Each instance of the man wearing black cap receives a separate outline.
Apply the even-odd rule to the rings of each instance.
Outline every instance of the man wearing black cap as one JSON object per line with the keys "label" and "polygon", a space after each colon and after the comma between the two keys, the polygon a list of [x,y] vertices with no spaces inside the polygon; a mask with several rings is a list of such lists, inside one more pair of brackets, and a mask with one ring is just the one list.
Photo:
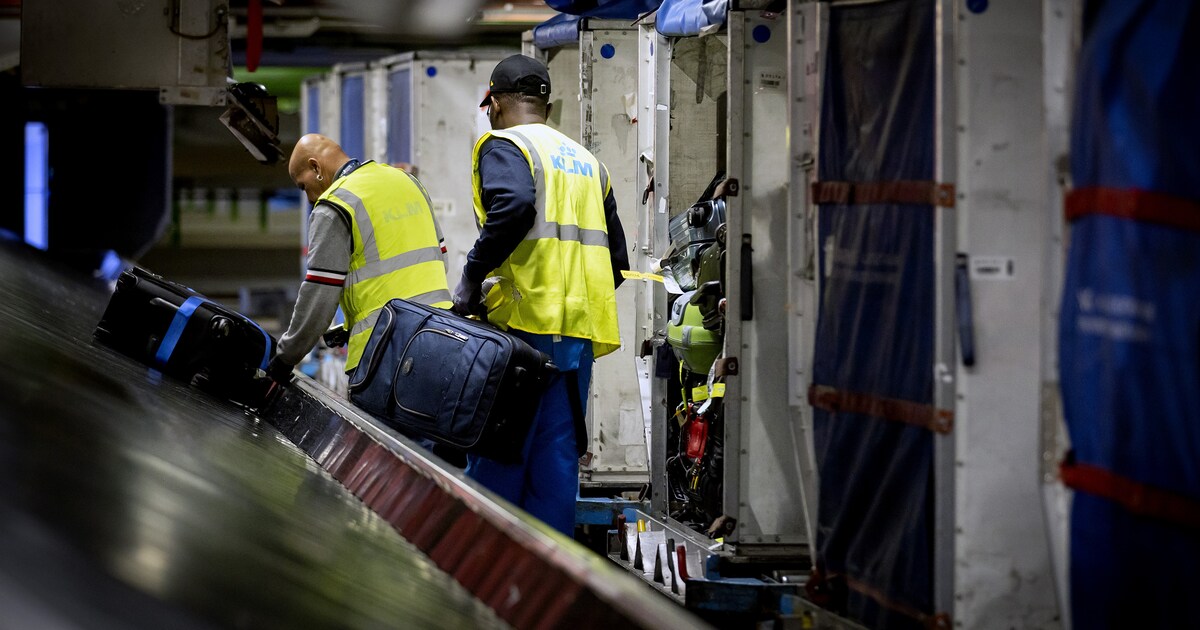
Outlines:
{"label": "man wearing black cap", "polygon": [[[462,278],[454,294],[454,309],[462,313],[487,313],[489,321],[514,333],[553,358],[560,371],[544,394],[525,445],[522,465],[507,465],[471,455],[466,474],[567,535],[573,533],[578,480],[578,458],[587,448],[585,413],[593,359],[620,348],[614,289],[622,282],[621,271],[629,268],[624,238],[606,168],[582,146],[545,124],[549,111],[550,78],[545,64],[529,57],[515,55],[501,61],[492,72],[488,93],[479,106],[486,107],[492,128],[475,145],[473,170],[474,206],[482,230],[463,268]],[[486,297],[481,288],[486,278],[490,284]]]}

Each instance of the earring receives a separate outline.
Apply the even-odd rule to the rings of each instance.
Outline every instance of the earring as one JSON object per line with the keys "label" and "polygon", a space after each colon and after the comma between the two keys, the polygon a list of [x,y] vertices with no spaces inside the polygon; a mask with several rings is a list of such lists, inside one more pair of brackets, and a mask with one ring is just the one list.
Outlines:
{"label": "earring", "polygon": [[318,174],[316,177],[316,179],[318,182],[323,181],[323,177],[322,176]]}

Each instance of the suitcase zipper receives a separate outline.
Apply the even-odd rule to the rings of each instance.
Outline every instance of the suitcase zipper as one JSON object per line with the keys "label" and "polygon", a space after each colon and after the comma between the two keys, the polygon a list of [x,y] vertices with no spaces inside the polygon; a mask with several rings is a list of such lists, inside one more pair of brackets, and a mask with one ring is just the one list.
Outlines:
{"label": "suitcase zipper", "polygon": [[[383,353],[380,347],[380,343],[377,343],[373,353],[369,358],[363,378],[355,382],[348,383],[348,391],[355,391],[361,387],[374,374]],[[387,319],[380,330],[380,321],[376,321],[376,329],[381,331],[381,343],[383,338],[390,336],[391,331],[394,321],[394,314],[392,310],[385,305],[380,312],[380,320],[386,316]]]}

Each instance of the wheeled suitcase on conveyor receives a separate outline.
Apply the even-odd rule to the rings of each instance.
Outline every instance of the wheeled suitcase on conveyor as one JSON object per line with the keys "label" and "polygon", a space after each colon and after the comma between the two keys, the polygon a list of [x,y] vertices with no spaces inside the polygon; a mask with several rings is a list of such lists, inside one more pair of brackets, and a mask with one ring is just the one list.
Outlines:
{"label": "wheeled suitcase on conveyor", "polygon": [[276,341],[249,318],[209,300],[192,290],[136,267],[122,273],[116,282],[116,289],[94,333],[97,340],[170,376],[193,383],[201,389],[249,407],[258,407],[265,403],[272,384],[262,373],[274,352]]}
{"label": "wheeled suitcase on conveyor", "polygon": [[359,363],[348,379],[351,401],[404,434],[425,437],[442,444],[503,462],[520,462],[522,448],[543,391],[556,370],[550,358],[514,336],[452,312],[394,298],[382,308]]}

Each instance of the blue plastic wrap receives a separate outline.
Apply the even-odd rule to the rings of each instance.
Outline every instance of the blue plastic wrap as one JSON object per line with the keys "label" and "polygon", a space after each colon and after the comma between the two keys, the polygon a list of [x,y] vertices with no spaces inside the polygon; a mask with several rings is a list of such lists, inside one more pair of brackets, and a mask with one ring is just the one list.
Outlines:
{"label": "blue plastic wrap", "polygon": [[[1196,223],[1200,200],[1200,4],[1170,0],[1123,0],[1088,3],[1079,67],[1071,156],[1075,187],[1101,191],[1075,210],[1060,319],[1060,362],[1063,408],[1076,464],[1138,484],[1142,492],[1172,494],[1176,501],[1200,506],[1200,232],[1180,226]],[[1200,627],[1200,610],[1193,599],[1200,580],[1200,533],[1192,527],[1128,509],[1128,492],[1099,493],[1076,491],[1071,518],[1071,592],[1073,623],[1078,628],[1158,627]],[[1144,192],[1154,195],[1142,212],[1121,212],[1111,200]],[[1140,220],[1152,214],[1175,221]]]}
{"label": "blue plastic wrap", "polygon": [[580,25],[582,18],[578,16],[565,13],[561,13],[538,25],[533,28],[533,42],[536,47],[544,50],[578,42]]}
{"label": "blue plastic wrap", "polygon": [[642,15],[658,8],[661,0],[547,0],[547,5],[562,13],[535,27],[533,31],[533,44],[540,49],[547,49],[577,42],[582,19],[586,17],[602,19],[626,19],[632,22]]}
{"label": "blue plastic wrap", "polygon": [[703,29],[724,24],[728,11],[728,0],[664,0],[658,10],[656,17],[656,29],[661,35],[678,37],[699,35]]}
{"label": "blue plastic wrap", "polygon": [[634,19],[657,8],[662,0],[546,0],[546,4],[552,8],[563,13],[581,16],[609,19]]}
{"label": "blue plastic wrap", "polygon": [[[814,441],[820,478],[817,538],[817,565],[822,574],[847,584],[845,612],[874,628],[918,627],[932,615],[932,486],[933,432],[915,420],[933,416],[934,310],[934,212],[931,205],[882,200],[867,204],[824,203],[819,206],[820,263],[823,275],[814,359],[814,391],[835,392],[844,405],[821,404],[819,396],[811,396],[814,403]],[[934,60],[933,5],[929,0],[913,0],[831,8],[818,170],[820,180],[832,182],[931,182],[934,162]]]}
{"label": "blue plastic wrap", "polygon": [[1111,187],[1150,190],[1200,201],[1200,161],[1196,147],[1200,139],[1200,8],[1193,2],[1170,0],[1116,0],[1097,2],[1088,2],[1087,37],[1081,49],[1071,151],[1073,183],[1077,187],[1100,185]]}

